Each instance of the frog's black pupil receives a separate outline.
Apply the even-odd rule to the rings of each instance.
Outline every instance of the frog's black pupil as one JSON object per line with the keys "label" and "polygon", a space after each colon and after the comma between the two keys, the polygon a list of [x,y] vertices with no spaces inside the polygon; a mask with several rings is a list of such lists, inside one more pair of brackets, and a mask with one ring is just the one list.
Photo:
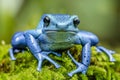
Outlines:
{"label": "frog's black pupil", "polygon": [[50,18],[47,16],[43,19],[44,25],[44,26],[48,26],[50,22]]}
{"label": "frog's black pupil", "polygon": [[76,18],[73,20],[73,22],[75,27],[77,27],[77,26],[80,22],[80,20]]}

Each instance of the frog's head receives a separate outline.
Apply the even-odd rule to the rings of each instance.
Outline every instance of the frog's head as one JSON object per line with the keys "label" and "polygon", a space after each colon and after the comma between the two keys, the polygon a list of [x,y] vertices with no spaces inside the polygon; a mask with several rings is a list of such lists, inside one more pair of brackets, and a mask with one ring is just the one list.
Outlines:
{"label": "frog's head", "polygon": [[44,15],[43,15],[41,20],[42,24],[41,22],[42,26],[43,33],[44,32],[54,32],[52,31],[59,32],[76,32],[74,33],[78,32],[78,28],[77,27],[80,22],[79,18],[77,18],[79,17],[75,15],[71,15],[59,14],[46,14]]}
{"label": "frog's head", "polygon": [[75,15],[71,15],[57,14],[47,14],[43,15],[41,20],[37,28],[37,29],[41,29],[42,30],[42,34],[46,35],[48,40],[49,37],[50,40],[49,41],[56,43],[60,43],[58,44],[64,43],[64,44],[69,42],[73,40],[74,36],[76,36],[76,32],[77,34],[79,30],[78,27],[77,27],[80,22],[79,18]]}

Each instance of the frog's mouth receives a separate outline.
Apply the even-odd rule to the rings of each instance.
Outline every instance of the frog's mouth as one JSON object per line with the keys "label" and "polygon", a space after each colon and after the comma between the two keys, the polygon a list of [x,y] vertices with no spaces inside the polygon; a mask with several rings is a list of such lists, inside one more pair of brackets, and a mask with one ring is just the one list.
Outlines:
{"label": "frog's mouth", "polygon": [[74,38],[75,34],[76,36],[76,31],[74,31],[68,30],[70,31],[66,30],[68,31],[55,30],[48,30],[46,31],[45,32],[46,36],[50,39],[48,40],[51,40],[51,42],[58,43],[63,43],[67,41],[68,43],[68,39],[70,39]]}
{"label": "frog's mouth", "polygon": [[67,33],[71,34],[75,34],[79,31],[69,30],[45,30],[45,33],[65,33],[63,34]]}

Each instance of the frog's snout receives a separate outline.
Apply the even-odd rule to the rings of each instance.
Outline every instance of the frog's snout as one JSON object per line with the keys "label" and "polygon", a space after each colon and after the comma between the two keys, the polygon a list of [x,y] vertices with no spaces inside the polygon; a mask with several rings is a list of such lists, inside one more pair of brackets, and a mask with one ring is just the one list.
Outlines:
{"label": "frog's snout", "polygon": [[69,25],[70,24],[66,24],[60,23],[62,24],[56,24],[56,28],[60,30],[64,30],[68,29]]}

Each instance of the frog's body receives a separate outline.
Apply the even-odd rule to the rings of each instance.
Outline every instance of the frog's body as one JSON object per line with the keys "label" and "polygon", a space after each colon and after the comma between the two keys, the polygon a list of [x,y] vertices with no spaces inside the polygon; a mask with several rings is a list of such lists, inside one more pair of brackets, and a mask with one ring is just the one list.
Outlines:
{"label": "frog's body", "polygon": [[[71,35],[68,31],[68,33],[64,32],[49,32],[51,33],[43,34],[39,37],[40,45],[43,50],[45,50],[50,51],[48,50],[56,51],[62,49],[62,50],[70,48],[74,45],[74,40],[72,39],[68,41],[68,40],[70,37],[74,37],[76,35],[74,34],[71,33]],[[42,42],[43,41],[45,42]]]}
{"label": "frog's body", "polygon": [[[78,67],[78,68],[67,75],[71,76],[74,74],[79,72],[86,73],[88,67],[90,63],[91,55],[91,46],[92,46],[96,46],[97,52],[98,51],[100,52],[102,51],[106,53],[109,57],[111,62],[112,61],[115,61],[113,57],[112,56],[113,51],[103,48],[105,47],[97,46],[95,45],[97,45],[99,41],[97,37],[97,36],[90,32],[84,31],[80,31],[77,27],[80,21],[79,20],[77,16],[75,15],[72,16],[68,15],[58,14],[60,15],[50,14],[47,14],[43,15],[41,20],[38,26],[35,30],[30,30],[23,32],[19,32],[15,34],[14,35],[12,39],[12,47],[10,50],[10,55],[12,60],[15,60],[14,53],[22,50],[26,50],[26,47],[28,47],[31,52],[35,57],[38,61],[38,66],[37,70],[39,71],[41,70],[41,66],[44,59],[46,59],[51,62],[51,63],[55,65],[56,68],[58,68],[61,66],[58,64],[50,58],[49,58],[48,54],[52,53],[58,56],[62,55],[56,52],[60,51],[59,52],[64,50],[68,50],[67,53],[73,61]],[[82,59],[81,63],[77,62],[71,55],[68,49],[76,45],[77,44],[83,45],[82,46]]]}

